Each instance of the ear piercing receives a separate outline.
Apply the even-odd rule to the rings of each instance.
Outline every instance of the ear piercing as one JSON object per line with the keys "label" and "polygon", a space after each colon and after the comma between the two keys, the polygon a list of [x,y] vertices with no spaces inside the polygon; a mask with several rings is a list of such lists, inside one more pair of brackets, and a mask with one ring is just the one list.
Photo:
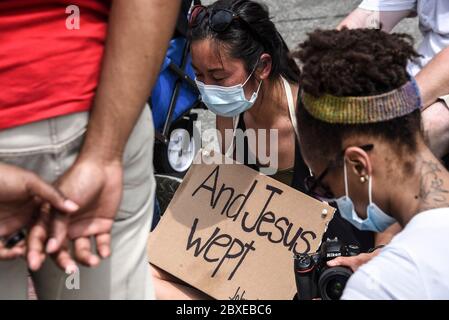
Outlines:
{"label": "ear piercing", "polygon": [[366,182],[368,180],[368,176],[362,176],[361,178],[360,176],[360,181],[362,184]]}

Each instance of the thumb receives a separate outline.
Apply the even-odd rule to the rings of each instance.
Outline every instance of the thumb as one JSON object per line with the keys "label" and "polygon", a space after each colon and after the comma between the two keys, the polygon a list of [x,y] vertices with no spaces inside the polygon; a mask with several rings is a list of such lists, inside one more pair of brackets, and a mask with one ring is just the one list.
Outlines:
{"label": "thumb", "polygon": [[79,206],[73,201],[68,199],[59,191],[54,187],[46,183],[42,179],[35,175],[31,174],[28,179],[26,185],[27,190],[30,194],[38,197],[44,201],[48,202],[54,207],[61,211],[67,213],[71,213],[75,212],[79,210]]}

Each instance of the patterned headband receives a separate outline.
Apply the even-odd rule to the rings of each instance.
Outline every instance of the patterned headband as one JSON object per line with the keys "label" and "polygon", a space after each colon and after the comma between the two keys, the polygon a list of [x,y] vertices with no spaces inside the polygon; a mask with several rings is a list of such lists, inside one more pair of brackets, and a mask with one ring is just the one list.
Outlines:
{"label": "patterned headband", "polygon": [[325,122],[337,124],[363,124],[381,122],[404,116],[411,113],[416,110],[421,108],[422,104],[418,86],[414,78],[413,78],[404,85],[395,90],[380,95],[360,97],[340,97],[329,95],[325,95],[317,98],[303,91],[301,93],[301,98],[306,110],[315,118]]}

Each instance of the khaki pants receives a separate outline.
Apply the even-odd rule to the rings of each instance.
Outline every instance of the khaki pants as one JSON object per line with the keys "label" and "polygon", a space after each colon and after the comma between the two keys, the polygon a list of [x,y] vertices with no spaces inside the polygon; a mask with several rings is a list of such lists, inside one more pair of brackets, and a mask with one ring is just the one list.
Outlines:
{"label": "khaki pants", "polygon": [[[150,109],[146,107],[132,133],[125,150],[124,159],[124,191],[122,201],[112,230],[112,255],[96,268],[80,267],[79,278],[69,277],[48,258],[40,271],[31,274],[34,281],[37,295],[41,299],[154,299],[153,287],[150,276],[146,248],[153,210],[155,185],[152,166],[154,132]],[[82,144],[88,120],[88,113],[78,113],[51,119],[11,129],[0,131],[0,162],[13,164],[35,172],[48,182],[53,182],[67,170],[74,163]],[[13,261],[0,261],[0,299],[27,299],[27,279],[28,271],[24,259],[17,259]]]}

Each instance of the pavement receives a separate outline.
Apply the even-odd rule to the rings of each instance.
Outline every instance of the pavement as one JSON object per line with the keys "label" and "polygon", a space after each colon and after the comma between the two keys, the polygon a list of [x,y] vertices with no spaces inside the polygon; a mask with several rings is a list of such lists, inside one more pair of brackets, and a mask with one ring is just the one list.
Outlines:
{"label": "pavement", "polygon": [[[323,29],[336,27],[345,16],[358,6],[361,0],[273,0],[271,1],[261,0],[261,2],[267,5],[269,9],[270,15],[289,46],[293,49],[306,38],[307,33],[319,28]],[[418,40],[421,38],[418,30],[417,19],[406,19],[398,25],[394,31],[410,33]],[[202,4],[209,4],[215,2],[210,0],[204,0]]]}

